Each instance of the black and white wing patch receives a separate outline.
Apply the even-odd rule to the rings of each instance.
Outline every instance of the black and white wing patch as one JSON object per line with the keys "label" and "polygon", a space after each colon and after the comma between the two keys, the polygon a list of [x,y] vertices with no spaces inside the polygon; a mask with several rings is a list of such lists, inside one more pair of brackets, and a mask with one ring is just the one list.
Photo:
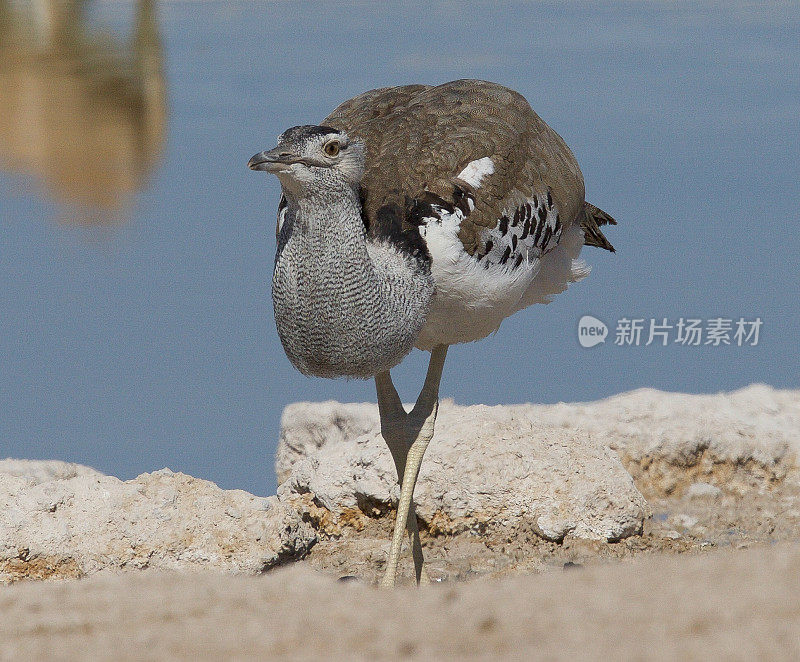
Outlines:
{"label": "black and white wing patch", "polygon": [[483,250],[476,251],[475,258],[482,262],[486,269],[497,264],[515,269],[531,260],[540,258],[557,246],[562,230],[562,226],[558,211],[553,202],[552,194],[548,191],[545,195],[534,195],[522,205],[503,214],[495,227],[485,233]]}

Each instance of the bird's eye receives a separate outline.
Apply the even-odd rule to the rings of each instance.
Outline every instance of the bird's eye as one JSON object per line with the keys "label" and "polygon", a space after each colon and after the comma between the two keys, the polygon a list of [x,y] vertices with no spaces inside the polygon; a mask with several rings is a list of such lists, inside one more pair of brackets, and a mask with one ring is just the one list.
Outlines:
{"label": "bird's eye", "polygon": [[325,144],[324,148],[324,152],[330,157],[334,157],[338,155],[340,150],[340,145],[339,141],[334,140]]}

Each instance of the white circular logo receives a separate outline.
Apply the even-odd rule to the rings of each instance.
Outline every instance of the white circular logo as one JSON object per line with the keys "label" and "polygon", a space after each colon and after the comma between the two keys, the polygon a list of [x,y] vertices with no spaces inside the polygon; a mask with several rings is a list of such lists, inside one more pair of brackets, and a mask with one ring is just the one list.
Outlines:
{"label": "white circular logo", "polygon": [[590,348],[600,343],[604,343],[608,333],[608,329],[604,322],[590,315],[585,315],[579,319],[578,328],[578,338],[580,345],[586,348]]}

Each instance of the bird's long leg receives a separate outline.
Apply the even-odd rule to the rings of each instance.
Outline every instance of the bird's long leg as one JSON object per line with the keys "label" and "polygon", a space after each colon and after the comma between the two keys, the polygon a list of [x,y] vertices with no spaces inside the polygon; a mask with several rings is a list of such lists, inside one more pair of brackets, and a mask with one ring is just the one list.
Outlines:
{"label": "bird's long leg", "polygon": [[410,514],[414,489],[423,457],[434,432],[435,421],[438,409],[438,394],[440,381],[448,346],[440,345],[433,349],[424,385],[413,409],[408,415],[407,423],[409,435],[408,439],[413,439],[409,449],[402,481],[400,498],[386,572],[381,584],[386,587],[394,587],[403,535]]}
{"label": "bird's long leg", "polygon": [[[409,417],[404,408],[391,379],[389,371],[379,374],[375,378],[381,424],[381,432],[390,451],[396,467],[399,482],[402,484],[410,443],[407,424]],[[416,577],[418,584],[429,584],[430,580],[424,566],[424,559],[419,535],[418,524],[412,501],[408,519],[407,527],[411,541]]]}

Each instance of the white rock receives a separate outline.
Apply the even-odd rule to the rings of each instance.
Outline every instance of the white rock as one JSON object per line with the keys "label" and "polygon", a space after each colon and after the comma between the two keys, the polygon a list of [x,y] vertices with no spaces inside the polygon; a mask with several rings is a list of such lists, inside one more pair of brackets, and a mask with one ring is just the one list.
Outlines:
{"label": "white rock", "polygon": [[680,513],[675,515],[671,518],[674,523],[678,526],[685,529],[689,529],[693,527],[698,523],[698,519],[695,517],[684,513]]}
{"label": "white rock", "polygon": [[741,466],[755,464],[775,474],[779,479],[795,468],[800,449],[800,390],[779,390],[766,385],[756,384],[732,392],[707,395],[668,393],[652,389],[641,389],[590,403],[529,406],[543,422],[578,427],[610,445],[626,459],[637,462],[651,457],[680,467],[690,466],[700,461],[705,454],[712,463]]}
{"label": "white rock", "polygon": [[336,443],[357,437],[373,430],[377,422],[377,408],[362,404],[349,405],[331,401],[315,403],[298,403],[286,405],[282,415],[280,436],[276,456],[275,466],[278,483],[282,483],[289,475],[293,465],[297,460],[306,456],[316,449],[327,443]]}
{"label": "white rock", "polygon": [[686,493],[689,498],[716,498],[721,494],[721,490],[717,487],[708,483],[702,482],[695,482],[689,486]]}
{"label": "white rock", "polygon": [[[576,538],[615,540],[638,533],[648,512],[646,503],[614,452],[585,433],[565,427],[543,424],[528,407],[459,407],[446,400],[440,406],[435,435],[426,453],[415,494],[418,515],[434,530],[453,533],[506,521],[517,526],[531,526],[547,540],[561,540],[568,533]],[[383,512],[399,495],[393,463],[380,434],[376,405],[325,403],[325,419],[315,418],[317,403],[293,404],[290,416],[285,416],[281,440],[291,447],[278,455],[284,459],[293,454],[291,474],[278,490],[282,500],[308,493],[335,517],[374,507]],[[348,440],[340,431],[351,428],[364,431]],[[310,425],[316,442],[308,443]],[[298,449],[305,449],[306,457],[299,459]]]}
{"label": "white rock", "polygon": [[91,475],[98,476],[103,475],[94,469],[83,465],[55,460],[22,460],[9,458],[4,460],[0,460],[0,473],[9,476],[14,476],[22,478],[31,483],[39,483],[51,480],[72,478],[78,476],[87,476]]}
{"label": "white rock", "polygon": [[213,483],[166,470],[143,475],[125,482],[87,468],[52,463],[22,463],[4,460],[0,465],[0,582],[25,577],[79,576],[112,569],[200,569],[255,573],[304,554],[316,542],[316,534],[297,511],[273,497],[265,499],[237,490],[222,490]]}
{"label": "white rock", "polygon": [[[729,489],[750,489],[753,479],[782,480],[790,475],[797,481],[800,450],[800,391],[781,390],[758,384],[729,393],[693,395],[642,389],[590,403],[461,408],[443,400],[434,438],[428,449],[415,497],[420,515],[446,529],[506,519],[512,524],[531,519],[546,537],[558,538],[566,530],[585,537],[619,537],[638,529],[630,524],[644,513],[641,498],[617,459],[604,453],[611,447],[648,493],[664,496],[684,483],[690,466],[699,478],[728,481]],[[379,434],[378,414],[374,404],[297,403],[285,409],[276,466],[283,496],[312,492],[316,502],[336,515],[375,505],[380,513],[398,496],[393,465]],[[717,496],[717,487],[698,479],[686,492],[693,498]]]}

